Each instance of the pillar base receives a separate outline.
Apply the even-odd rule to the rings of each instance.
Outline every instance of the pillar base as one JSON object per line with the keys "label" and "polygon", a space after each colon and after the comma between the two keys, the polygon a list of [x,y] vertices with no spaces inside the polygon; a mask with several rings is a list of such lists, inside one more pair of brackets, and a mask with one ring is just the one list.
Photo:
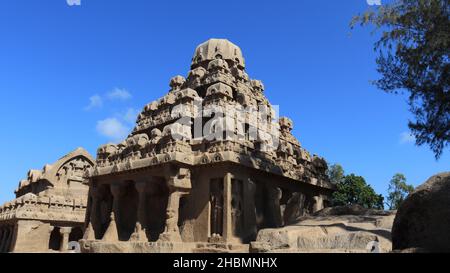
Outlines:
{"label": "pillar base", "polygon": [[83,237],[83,239],[90,240],[95,240],[95,233],[91,222],[89,222],[88,227],[87,227]]}
{"label": "pillar base", "polygon": [[69,236],[72,229],[71,227],[62,227],[60,230],[60,232],[62,235],[63,236],[60,249],[60,252],[68,252],[69,250],[68,246],[69,240]]}
{"label": "pillar base", "polygon": [[106,231],[102,239],[100,240],[104,241],[108,241],[113,242],[119,241],[117,227],[116,228],[116,223],[114,218],[113,216]]}
{"label": "pillar base", "polygon": [[182,242],[182,240],[181,235],[177,232],[165,232],[161,234],[160,235],[158,241],[159,242]]}

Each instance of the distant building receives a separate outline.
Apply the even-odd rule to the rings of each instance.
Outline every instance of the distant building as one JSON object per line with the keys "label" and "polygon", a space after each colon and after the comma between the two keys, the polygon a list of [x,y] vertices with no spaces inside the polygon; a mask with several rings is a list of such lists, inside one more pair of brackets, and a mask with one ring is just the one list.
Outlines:
{"label": "distant building", "polygon": [[16,192],[16,198],[0,207],[0,252],[32,252],[67,251],[69,241],[77,241],[82,238],[83,234],[88,191],[88,187],[83,178],[85,174],[94,164],[94,159],[84,149],[79,148],[60,159],[52,165],[45,165],[42,170],[30,170],[26,179],[21,181]]}

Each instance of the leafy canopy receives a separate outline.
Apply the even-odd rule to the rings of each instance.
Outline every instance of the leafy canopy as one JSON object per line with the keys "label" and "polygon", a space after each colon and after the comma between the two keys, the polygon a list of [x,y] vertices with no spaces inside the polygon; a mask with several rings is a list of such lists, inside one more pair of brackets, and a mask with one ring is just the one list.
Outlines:
{"label": "leafy canopy", "polygon": [[345,176],[342,181],[336,184],[338,190],[332,194],[332,204],[335,206],[339,206],[357,204],[367,208],[380,209],[384,209],[383,203],[384,199],[382,195],[377,194],[371,186],[367,184],[363,177],[352,174]]}
{"label": "leafy canopy", "polygon": [[338,164],[333,164],[335,165],[331,165],[328,169],[327,172],[331,182],[334,184],[341,182],[345,175],[344,176],[344,171],[342,166]]}
{"label": "leafy canopy", "polygon": [[373,83],[379,88],[387,92],[396,94],[405,91],[409,94],[408,103],[415,120],[410,120],[408,126],[415,137],[417,146],[427,144],[435,154],[436,160],[441,156],[450,139],[450,95],[449,91],[450,73],[449,57],[450,47],[450,0],[395,0],[393,3],[381,6],[354,17],[350,24],[352,28],[359,23],[361,26],[370,25],[375,27],[374,32],[381,31],[381,38],[374,44],[374,49],[379,54],[376,60],[377,66],[377,71],[381,74],[381,78]]}
{"label": "leafy canopy", "polygon": [[388,206],[390,210],[394,210],[398,209],[400,205],[411,192],[414,191],[414,186],[410,185],[407,184],[406,177],[402,174],[398,173],[393,176],[393,177],[390,181],[388,190],[387,203]]}

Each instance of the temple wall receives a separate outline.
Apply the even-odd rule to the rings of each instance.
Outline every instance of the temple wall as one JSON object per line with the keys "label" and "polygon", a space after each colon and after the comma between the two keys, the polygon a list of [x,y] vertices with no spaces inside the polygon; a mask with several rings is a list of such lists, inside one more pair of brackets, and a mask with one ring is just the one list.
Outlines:
{"label": "temple wall", "polygon": [[201,242],[206,242],[210,235],[210,214],[211,210],[210,203],[210,198],[209,194],[210,190],[210,179],[219,177],[223,175],[222,172],[224,171],[216,170],[213,175],[210,171],[209,173],[205,167],[204,171],[200,171],[197,177],[194,177],[194,185],[199,188],[196,188],[191,191],[191,196],[190,200],[195,203],[193,207],[195,207],[195,210],[198,214],[198,218],[194,221],[194,240]]}
{"label": "temple wall", "polygon": [[17,223],[17,237],[15,245],[11,252],[44,252],[48,251],[49,242],[50,236],[50,224],[39,221],[27,220],[19,220]]}
{"label": "temple wall", "polygon": [[[207,242],[212,234],[211,227],[211,215],[212,205],[210,200],[211,184],[217,181],[223,181],[224,189],[224,196],[226,199],[227,193],[227,186],[229,187],[228,192],[229,197],[223,203],[223,223],[222,236],[228,233],[227,241],[243,242],[247,242],[255,238],[258,229],[257,222],[257,215],[255,198],[257,187],[264,191],[264,186],[268,181],[257,180],[250,178],[253,176],[239,168],[228,166],[215,166],[213,170],[206,168],[195,170],[198,175],[193,178],[193,188],[187,198],[187,207],[181,214],[188,213],[187,221],[189,226],[188,231],[182,232],[182,238],[187,242],[195,241],[198,242]],[[277,211],[276,206],[271,210],[272,218],[280,219],[281,215],[279,210]],[[269,218],[267,209],[261,209],[261,217]],[[226,184],[226,174],[230,175],[230,185]],[[261,207],[267,198],[261,197]],[[193,235],[188,233],[193,231]]]}
{"label": "temple wall", "polygon": [[206,172],[200,172],[192,178],[192,189],[190,193],[186,198],[186,209],[181,213],[185,215],[183,218],[185,219],[184,224],[185,226],[182,230],[182,235],[183,241],[190,242],[207,242],[210,232],[209,217],[210,219],[209,194],[209,183],[210,175]]}

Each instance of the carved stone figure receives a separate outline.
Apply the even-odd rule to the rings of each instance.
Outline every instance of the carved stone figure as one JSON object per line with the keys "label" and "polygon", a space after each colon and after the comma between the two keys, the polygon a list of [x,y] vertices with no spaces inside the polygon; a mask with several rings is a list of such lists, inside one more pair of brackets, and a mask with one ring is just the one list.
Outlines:
{"label": "carved stone figure", "polygon": [[170,82],[171,91],[174,91],[181,90],[181,88],[186,81],[184,77],[178,75],[178,76],[173,77]]}

